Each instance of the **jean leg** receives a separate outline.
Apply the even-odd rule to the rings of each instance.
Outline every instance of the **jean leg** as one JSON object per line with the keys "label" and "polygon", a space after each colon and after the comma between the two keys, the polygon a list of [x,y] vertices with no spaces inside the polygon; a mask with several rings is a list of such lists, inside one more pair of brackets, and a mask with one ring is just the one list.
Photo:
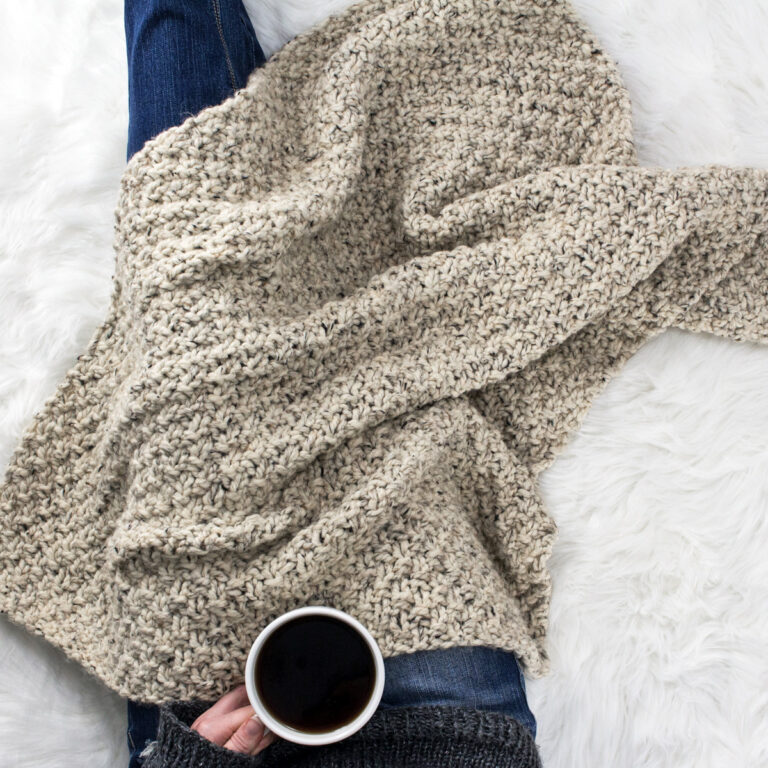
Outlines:
{"label": "jean leg", "polygon": [[159,722],[159,707],[152,705],[143,705],[128,699],[127,704],[127,717],[128,721],[127,734],[129,753],[129,768],[141,768],[144,760],[139,756],[149,742],[156,739]]}
{"label": "jean leg", "polygon": [[220,103],[244,86],[251,72],[266,61],[241,0],[125,0],[124,16],[128,65],[129,121],[127,155],[129,159],[145,142],[170,126],[176,125],[205,108]]}
{"label": "jean leg", "polygon": [[385,659],[385,686],[380,706],[384,708],[410,706],[462,706],[503,713],[513,717],[528,728],[534,738],[536,734],[536,722],[526,700],[524,676],[513,653],[485,646],[459,646],[451,648],[402,654]]}

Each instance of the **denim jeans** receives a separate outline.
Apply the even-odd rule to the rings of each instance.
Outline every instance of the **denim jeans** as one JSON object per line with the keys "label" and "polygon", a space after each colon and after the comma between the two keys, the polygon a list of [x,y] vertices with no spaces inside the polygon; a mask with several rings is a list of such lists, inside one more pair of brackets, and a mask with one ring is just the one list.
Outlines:
{"label": "denim jeans", "polygon": [[[126,0],[124,14],[128,62],[129,94],[129,133],[127,151],[128,159],[151,137],[208,107],[221,102],[244,86],[251,72],[266,61],[241,0]],[[386,681],[380,708],[422,705],[456,705],[509,714],[527,727],[535,738],[536,724],[526,700],[524,678],[513,653],[481,646],[461,647],[404,654],[385,659]],[[139,768],[143,762],[140,755],[147,743],[156,737],[159,719],[159,708],[127,701],[130,768]]]}
{"label": "denim jeans", "polygon": [[244,86],[251,72],[266,61],[241,0],[125,0],[124,17],[128,64],[129,122],[127,154],[129,159],[145,142],[170,126],[181,124],[187,117],[196,114],[206,107],[220,103]]}

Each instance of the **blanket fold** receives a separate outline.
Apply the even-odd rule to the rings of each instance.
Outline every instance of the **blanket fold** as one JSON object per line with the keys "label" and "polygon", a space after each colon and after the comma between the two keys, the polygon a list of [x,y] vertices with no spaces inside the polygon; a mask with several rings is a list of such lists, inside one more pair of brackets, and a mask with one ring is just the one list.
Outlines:
{"label": "blanket fold", "polygon": [[556,528],[542,506],[536,483],[613,373],[649,338],[669,327],[716,333],[739,341],[768,342],[768,172],[741,168],[648,169],[638,165],[632,141],[629,100],[613,65],[569,6],[559,0],[364,0],[286,45],[238,94],[152,139],[127,165],[116,212],[114,289],[108,317],[28,431],[8,467],[0,497],[0,610],[62,648],[120,694],[146,702],[215,697],[241,681],[247,652],[258,631],[276,616],[299,605],[323,602],[348,611],[368,626],[386,655],[459,644],[497,646],[517,653],[532,676],[547,671],[548,555]]}

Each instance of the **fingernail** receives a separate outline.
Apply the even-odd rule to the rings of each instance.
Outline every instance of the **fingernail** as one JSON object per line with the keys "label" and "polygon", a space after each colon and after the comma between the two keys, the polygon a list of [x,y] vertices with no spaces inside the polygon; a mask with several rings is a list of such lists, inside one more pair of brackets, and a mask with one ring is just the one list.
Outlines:
{"label": "fingernail", "polygon": [[261,735],[263,731],[263,726],[261,722],[255,714],[249,720],[245,728],[246,732],[249,737],[255,737]]}

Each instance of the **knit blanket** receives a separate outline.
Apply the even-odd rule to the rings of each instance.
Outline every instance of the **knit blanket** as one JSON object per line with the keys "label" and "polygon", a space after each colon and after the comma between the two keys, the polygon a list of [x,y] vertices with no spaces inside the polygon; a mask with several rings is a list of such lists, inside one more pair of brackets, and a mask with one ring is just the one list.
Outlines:
{"label": "knit blanket", "polygon": [[120,694],[147,702],[216,697],[240,680],[254,636],[275,616],[298,605],[323,603],[351,612],[369,628],[386,655],[461,644],[493,645],[517,653],[531,676],[545,673],[549,581],[546,566],[555,529],[538,496],[537,476],[548,466],[608,379],[648,338],[671,326],[768,343],[768,172],[715,166],[674,170],[638,167],[631,135],[630,104],[615,68],[569,5],[558,0],[365,0],[289,43],[234,96],[158,136],[130,160],[122,179],[116,216],[114,289],[108,317],[34,422],[11,460],[0,493],[0,611],[61,648]]}

